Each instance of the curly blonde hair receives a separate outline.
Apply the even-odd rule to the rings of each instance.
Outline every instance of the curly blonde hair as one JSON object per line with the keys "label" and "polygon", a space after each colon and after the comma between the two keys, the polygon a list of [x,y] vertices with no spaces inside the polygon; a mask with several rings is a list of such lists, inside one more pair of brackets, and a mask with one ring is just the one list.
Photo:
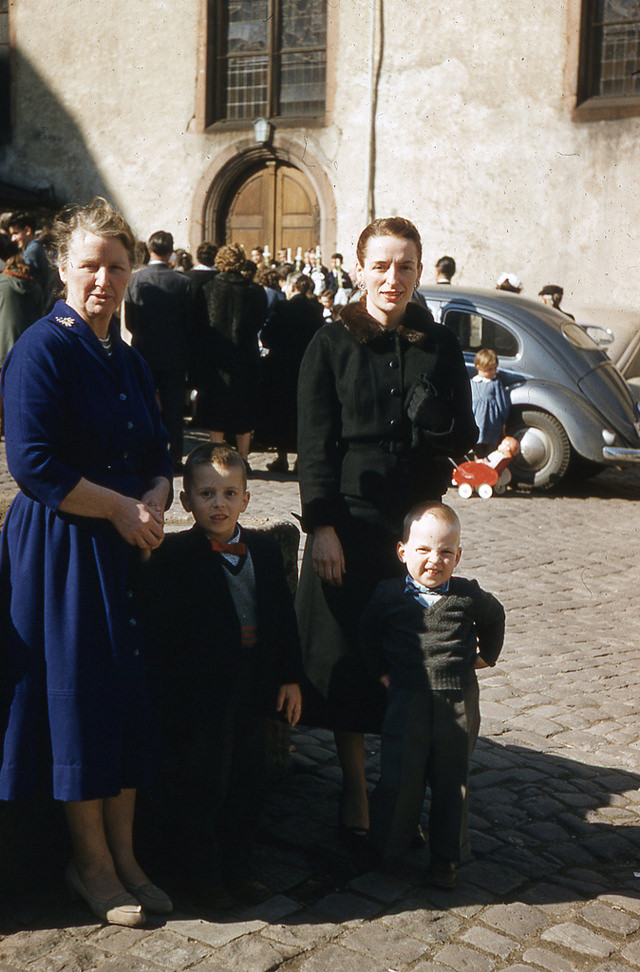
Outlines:
{"label": "curly blonde hair", "polygon": [[239,244],[232,243],[221,247],[216,255],[214,265],[216,269],[223,272],[234,271],[241,272],[246,262],[246,254],[244,248]]}

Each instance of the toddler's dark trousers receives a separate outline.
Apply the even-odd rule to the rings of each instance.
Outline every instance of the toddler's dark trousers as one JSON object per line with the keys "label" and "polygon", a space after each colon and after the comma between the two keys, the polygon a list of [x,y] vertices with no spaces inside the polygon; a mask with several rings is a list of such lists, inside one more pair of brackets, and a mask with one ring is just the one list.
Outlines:
{"label": "toddler's dark trousers", "polygon": [[388,692],[387,709],[382,729],[381,778],[371,797],[371,837],[378,852],[387,860],[399,859],[409,848],[419,823],[427,784],[432,792],[428,830],[430,851],[455,862],[463,860],[469,853],[468,822],[468,771],[470,758],[479,732],[480,720],[478,684],[475,680],[471,686],[463,690],[413,691],[391,687]]}

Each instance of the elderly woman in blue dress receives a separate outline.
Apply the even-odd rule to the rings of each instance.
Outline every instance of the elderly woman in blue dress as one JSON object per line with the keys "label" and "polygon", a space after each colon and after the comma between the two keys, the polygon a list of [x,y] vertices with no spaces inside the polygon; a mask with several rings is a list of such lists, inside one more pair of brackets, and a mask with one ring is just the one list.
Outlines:
{"label": "elderly woman in blue dress", "polygon": [[142,358],[122,341],[112,317],[120,304],[131,273],[135,241],[129,226],[102,198],[91,204],[63,215],[57,224],[59,270],[68,295],[44,318],[31,326],[12,349],[2,375],[8,465],[20,488],[4,522],[0,551],[0,635],[5,673],[0,688],[0,799],[13,800],[47,793],[64,802],[74,850],[66,880],[103,921],[135,926],[145,922],[147,912],[171,912],[171,900],[150,882],[133,856],[132,831],[136,788],[150,779],[150,754],[145,659],[131,579],[133,560],[163,542],[163,515],[171,489],[171,467],[150,375]]}

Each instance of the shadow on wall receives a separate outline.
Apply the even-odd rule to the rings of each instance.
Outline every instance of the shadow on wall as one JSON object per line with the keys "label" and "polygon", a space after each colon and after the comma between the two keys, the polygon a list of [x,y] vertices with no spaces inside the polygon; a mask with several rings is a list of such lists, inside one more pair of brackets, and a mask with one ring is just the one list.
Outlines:
{"label": "shadow on wall", "polygon": [[[88,202],[97,195],[106,197],[115,208],[121,208],[117,190],[104,176],[100,169],[100,160],[94,158],[87,144],[88,132],[83,132],[73,117],[73,105],[65,106],[27,58],[18,50],[16,54],[13,86],[14,114],[10,140],[0,146],[0,180],[30,191],[50,188],[60,204]],[[100,124],[100,109],[96,108],[96,125]],[[91,100],[91,92],[86,90],[85,97]]]}

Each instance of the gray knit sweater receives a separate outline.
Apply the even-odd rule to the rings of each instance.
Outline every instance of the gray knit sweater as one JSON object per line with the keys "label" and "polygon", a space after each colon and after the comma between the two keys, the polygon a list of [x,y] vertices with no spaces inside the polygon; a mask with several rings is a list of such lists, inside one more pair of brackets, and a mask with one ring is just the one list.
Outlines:
{"label": "gray knit sweater", "polygon": [[455,577],[450,580],[449,590],[432,607],[425,607],[404,590],[405,579],[396,578],[380,582],[362,617],[361,626],[361,646],[368,668],[375,679],[390,673],[392,685],[416,691],[462,689],[471,685],[475,679],[475,658],[478,650],[488,665],[495,665],[504,641],[505,614],[501,603],[491,594],[482,590],[476,581]]}

